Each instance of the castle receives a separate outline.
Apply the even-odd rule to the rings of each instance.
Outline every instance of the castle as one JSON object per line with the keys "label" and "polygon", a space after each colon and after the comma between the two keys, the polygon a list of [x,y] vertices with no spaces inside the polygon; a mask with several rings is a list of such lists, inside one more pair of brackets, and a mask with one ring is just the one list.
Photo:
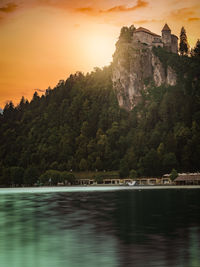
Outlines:
{"label": "castle", "polygon": [[169,51],[174,53],[178,53],[178,37],[175,35],[171,34],[171,30],[167,24],[165,24],[162,30],[162,36],[156,34],[142,27],[140,27],[134,31],[133,35],[133,39],[142,42],[140,43],[144,43],[150,46],[163,47],[167,49]]}

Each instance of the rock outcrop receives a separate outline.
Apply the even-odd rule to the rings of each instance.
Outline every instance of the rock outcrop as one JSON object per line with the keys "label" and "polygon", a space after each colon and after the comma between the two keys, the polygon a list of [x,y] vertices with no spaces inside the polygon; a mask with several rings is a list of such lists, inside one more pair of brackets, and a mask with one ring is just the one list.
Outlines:
{"label": "rock outcrop", "polygon": [[149,86],[153,84],[156,86],[166,85],[170,85],[172,86],[176,84],[177,79],[175,71],[171,67],[167,67],[163,65],[157,56],[153,53],[152,48],[140,42],[132,40],[131,42],[121,42],[116,45],[116,50],[113,56],[113,61],[112,80],[114,88],[116,91],[119,103],[120,106],[130,111],[138,102],[140,100],[142,91],[145,90]]}

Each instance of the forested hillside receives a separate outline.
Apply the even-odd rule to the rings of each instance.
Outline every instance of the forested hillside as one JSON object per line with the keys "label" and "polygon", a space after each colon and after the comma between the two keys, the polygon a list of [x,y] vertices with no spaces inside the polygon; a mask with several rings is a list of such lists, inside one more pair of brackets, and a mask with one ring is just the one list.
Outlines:
{"label": "forested hillside", "polygon": [[10,102],[5,106],[3,114],[0,114],[0,184],[4,185],[25,183],[32,184],[43,174],[48,170],[67,171],[108,171],[112,170],[119,171],[121,178],[130,175],[145,176],[159,176],[170,172],[174,167],[178,172],[195,171],[200,171],[200,61],[199,56],[190,57],[173,54],[165,51],[161,48],[155,48],[154,52],[167,68],[169,64],[177,73],[178,81],[176,86],[165,86],[155,87],[152,81],[147,90],[143,92],[141,100],[132,111],[127,111],[119,107],[115,92],[113,91],[111,79],[112,65],[103,69],[95,69],[92,73],[85,75],[78,73],[69,77],[66,81],[62,81],[53,89],[47,89],[45,95],[39,97],[36,92],[30,102],[22,98],[20,103],[16,107]]}

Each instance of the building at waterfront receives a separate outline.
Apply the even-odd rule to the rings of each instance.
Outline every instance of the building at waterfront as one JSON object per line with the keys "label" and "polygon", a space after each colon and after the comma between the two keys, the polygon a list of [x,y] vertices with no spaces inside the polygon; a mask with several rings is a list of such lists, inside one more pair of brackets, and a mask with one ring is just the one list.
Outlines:
{"label": "building at waterfront", "polygon": [[200,173],[181,173],[183,174],[179,174],[177,178],[174,181],[175,184],[178,185],[200,185]]}

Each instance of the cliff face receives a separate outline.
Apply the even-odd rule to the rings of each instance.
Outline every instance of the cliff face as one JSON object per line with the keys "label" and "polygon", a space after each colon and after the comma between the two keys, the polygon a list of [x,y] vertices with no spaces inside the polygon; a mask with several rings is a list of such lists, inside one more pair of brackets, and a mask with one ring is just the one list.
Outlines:
{"label": "cliff face", "polygon": [[157,86],[161,86],[162,84],[169,85],[175,85],[177,79],[175,71],[170,67],[165,68],[157,56],[155,56],[151,48],[144,44],[137,42],[133,42],[128,43],[124,42],[117,45],[115,53],[113,57],[113,63],[112,80],[114,88],[116,91],[119,103],[120,106],[126,109],[131,110],[138,102],[141,96],[141,92],[153,83]]}

